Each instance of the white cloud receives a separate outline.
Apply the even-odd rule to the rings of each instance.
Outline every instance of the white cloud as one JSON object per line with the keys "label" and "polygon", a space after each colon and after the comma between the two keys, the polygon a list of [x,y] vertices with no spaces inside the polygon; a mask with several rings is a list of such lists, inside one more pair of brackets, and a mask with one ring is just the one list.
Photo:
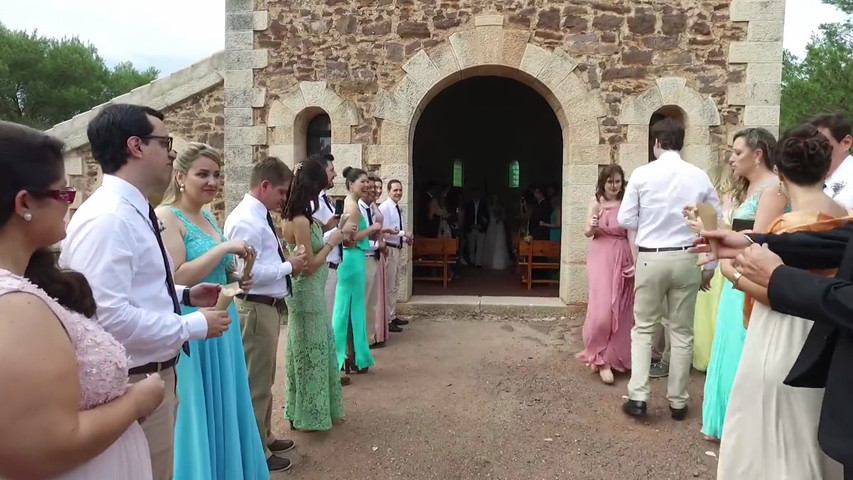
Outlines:
{"label": "white cloud", "polygon": [[805,52],[805,48],[813,34],[817,32],[820,25],[824,23],[838,22],[844,19],[844,15],[834,7],[823,4],[820,0],[787,0],[786,5],[786,13],[783,43],[785,47],[798,56],[802,56]]}

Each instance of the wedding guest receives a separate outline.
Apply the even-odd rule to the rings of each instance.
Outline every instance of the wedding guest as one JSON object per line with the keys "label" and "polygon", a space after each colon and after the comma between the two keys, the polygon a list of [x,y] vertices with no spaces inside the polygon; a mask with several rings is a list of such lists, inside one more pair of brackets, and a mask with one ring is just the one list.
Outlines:
{"label": "wedding guest", "polygon": [[613,164],[602,169],[597,182],[595,194],[589,205],[588,222],[584,235],[592,239],[587,257],[587,269],[589,288],[589,302],[583,328],[584,350],[576,356],[589,366],[593,372],[598,372],[603,383],[610,384],[614,382],[613,370],[623,372],[631,369],[631,329],[633,325],[633,314],[634,260],[631,246],[634,240],[635,233],[620,226],[616,218],[625,191],[624,172],[620,166]]}
{"label": "wedding guest", "polygon": [[[377,279],[377,272],[381,255],[380,251],[384,246],[383,240],[379,237],[380,233],[376,233],[369,236],[369,247],[365,254],[365,289],[364,294],[366,311],[365,324],[367,340],[371,348],[376,348],[375,310],[379,302]],[[360,212],[368,228],[372,227],[375,223],[378,227],[377,232],[382,232],[382,219],[377,217],[378,211],[375,206],[375,201],[378,197],[375,187],[375,178],[374,174],[368,174],[368,184],[365,188],[358,202]]]}
{"label": "wedding guest", "polygon": [[286,381],[285,396],[285,416],[293,430],[309,431],[330,430],[333,422],[344,417],[340,379],[331,327],[323,296],[328,272],[327,257],[343,240],[343,234],[335,228],[328,240],[324,240],[322,224],[312,218],[316,205],[317,196],[329,183],[325,166],[319,162],[307,160],[297,164],[284,212],[283,238],[292,252],[304,245],[306,254],[306,263],[303,274],[294,279],[292,295],[287,298],[289,322],[285,362]]}
{"label": "wedding guest", "polygon": [[130,383],[138,382],[158,371],[165,383],[165,399],[142,424],[149,445],[154,480],[170,480],[173,476],[174,427],[177,404],[175,366],[181,349],[191,354],[187,341],[220,337],[228,328],[231,319],[226,312],[203,309],[183,316],[179,305],[205,307],[214,306],[221,286],[210,283],[201,283],[190,288],[176,287],[172,274],[172,264],[161,237],[161,225],[148,198],[160,197],[172,180],[172,140],[163,121],[163,114],[147,107],[127,104],[112,104],[101,109],[88,126],[87,133],[93,155],[104,174],[102,184],[77,210],[68,224],[68,235],[62,243],[60,262],[62,266],[81,272],[89,280],[97,306],[96,321],[123,345],[130,359]]}
{"label": "wedding guest", "polygon": [[51,247],[65,236],[63,220],[77,192],[66,183],[62,142],[39,131],[0,120],[0,262],[0,385],[4,385],[0,424],[4,426],[0,441],[0,478],[48,478],[68,480],[103,478],[122,480],[151,480],[151,459],[145,436],[138,422],[151,414],[164,397],[164,382],[157,373],[128,387],[128,357],[122,345],[93,320],[98,309],[86,278],[77,272],[59,269]]}
{"label": "wedding guest", "polygon": [[463,229],[465,233],[468,258],[467,263],[476,267],[483,267],[484,254],[485,232],[489,222],[488,206],[481,199],[481,195],[478,188],[473,188],[470,194],[470,200],[464,205],[463,209],[465,213],[463,225]]}
{"label": "wedding guest", "polygon": [[[273,454],[288,451],[294,447],[294,442],[288,439],[277,439],[272,430],[272,386],[274,382],[280,325],[287,323],[285,298],[292,292],[291,274],[302,272],[305,262],[305,254],[293,253],[286,258],[277,236],[270,211],[279,208],[287,196],[293,174],[282,161],[274,157],[268,157],[254,164],[249,184],[250,190],[228,216],[223,230],[227,239],[247,242],[257,253],[250,273],[253,283],[248,292],[239,294],[235,300],[241,328],[243,346],[254,413],[269,471],[284,471],[290,468],[291,460]],[[235,274],[242,276],[245,263],[238,258]]]}
{"label": "wedding guest", "polygon": [[380,206],[385,222],[386,228],[397,231],[394,233],[385,233],[385,240],[387,251],[385,258],[386,314],[390,321],[389,330],[394,331],[398,329],[402,331],[400,327],[409,323],[409,321],[398,318],[396,311],[396,305],[398,297],[398,284],[399,266],[402,248],[406,245],[411,245],[412,237],[406,235],[402,218],[402,210],[399,203],[402,198],[403,190],[402,184],[399,180],[393,179],[387,182],[388,197]]}
{"label": "wedding guest", "polygon": [[853,157],[850,153],[853,142],[853,128],[850,121],[844,114],[837,113],[833,114],[824,114],[814,117],[809,123],[827,138],[832,149],[831,162],[825,182],[824,192],[837,201],[849,208],[853,208]]}
{"label": "wedding guest", "polygon": [[683,160],[678,152],[684,147],[684,128],[673,119],[664,119],[654,124],[651,131],[654,142],[653,150],[657,159],[634,170],[617,214],[618,223],[626,229],[636,231],[637,254],[635,272],[634,326],[632,332],[631,355],[631,379],[628,385],[628,401],[623,404],[623,411],[630,416],[645,417],[649,395],[649,369],[651,362],[652,335],[663,317],[667,319],[671,342],[670,365],[667,394],[672,418],[678,421],[686,419],[688,398],[687,385],[692,358],[692,345],[694,310],[699,288],[708,289],[715,265],[703,271],[696,267],[697,255],[687,252],[696,236],[682,218],[684,205],[706,202],[721,216],[719,198],[707,174],[701,169]]}
{"label": "wedding guest", "polygon": [[[385,282],[386,278],[386,260],[388,249],[385,239],[387,228],[383,228],[377,239],[379,243],[379,259],[374,284],[377,300],[372,311],[368,306],[366,322],[370,324],[370,319],[373,318],[374,341],[370,348],[380,348],[384,347],[389,336],[390,319],[387,315],[386,305],[387,287]],[[373,189],[373,195],[374,201],[372,205],[373,215],[377,222],[385,226],[386,220],[378,202],[383,190],[383,182],[378,176],[374,176],[372,180],[374,184]]]}
{"label": "wedding guest", "polygon": [[[175,433],[175,477],[180,479],[229,480],[268,478],[268,470],[254,417],[236,307],[231,302],[226,308],[232,324],[221,337],[204,341],[196,340],[190,342],[192,355],[181,354],[175,372],[181,379],[177,386],[178,406]],[[164,224],[163,241],[174,263],[176,282],[186,285],[208,282],[225,285],[233,268],[234,255],[244,258],[252,252],[252,247],[243,240],[227,241],[221,232],[212,213],[202,208],[214,200],[221,187],[222,156],[219,151],[206,144],[191,142],[174,162],[175,175],[160,206],[155,211]],[[183,306],[182,313],[190,313],[197,308]],[[247,289],[251,286],[251,279],[240,286]]]}

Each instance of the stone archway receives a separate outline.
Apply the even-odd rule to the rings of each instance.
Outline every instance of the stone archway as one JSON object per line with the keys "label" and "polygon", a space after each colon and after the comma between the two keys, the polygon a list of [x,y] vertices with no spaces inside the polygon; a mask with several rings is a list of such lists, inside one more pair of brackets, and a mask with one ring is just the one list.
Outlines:
{"label": "stone archway", "polygon": [[[577,63],[566,51],[545,49],[530,43],[530,31],[504,28],[504,17],[500,15],[484,15],[475,18],[474,28],[455,33],[444,43],[430,52],[421,49],[403,65],[404,75],[394,88],[378,93],[373,114],[381,122],[379,144],[367,146],[367,163],[380,166],[382,178],[397,178],[403,182],[405,194],[403,202],[408,207],[412,206],[412,144],[415,126],[424,108],[432,98],[445,88],[467,77],[489,75],[511,77],[531,87],[541,94],[553,109],[563,130],[562,219],[562,262],[560,272],[560,298],[569,305],[586,303],[587,291],[585,264],[586,241],[582,234],[588,200],[593,193],[599,165],[613,162],[611,145],[600,144],[600,119],[607,114],[600,92],[589,88],[576,70]],[[410,258],[403,263],[403,298],[409,299],[412,287]],[[409,214],[405,216],[407,229],[412,230],[413,220]]]}

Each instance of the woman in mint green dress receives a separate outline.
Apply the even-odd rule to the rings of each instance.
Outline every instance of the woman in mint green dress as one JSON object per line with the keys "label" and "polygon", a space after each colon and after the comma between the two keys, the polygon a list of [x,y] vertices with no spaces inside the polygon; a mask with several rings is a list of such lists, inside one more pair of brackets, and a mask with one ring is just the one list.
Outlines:
{"label": "woman in mint green dress", "polygon": [[328,183],[325,165],[309,160],[297,164],[284,212],[283,237],[291,251],[304,246],[306,253],[306,269],[292,280],[292,296],[287,297],[288,315],[288,333],[285,360],[286,385],[285,390],[285,418],[289,420],[292,429],[304,431],[330,430],[334,421],[344,417],[339,371],[324,293],[328,271],[326,257],[344,238],[340,231],[334,229],[325,243],[321,225],[313,219],[318,196]]}
{"label": "woman in mint green dress", "polygon": [[[269,470],[253,411],[239,322],[235,306],[232,302],[227,308],[232,323],[221,337],[190,341],[191,355],[182,352],[176,365],[178,406],[175,429],[174,456],[174,478],[182,480],[268,480]],[[227,270],[236,255],[245,256],[250,247],[243,240],[226,241],[211,213],[202,208],[212,202],[220,186],[221,156],[216,149],[201,143],[190,143],[175,161],[175,179],[156,214],[165,226],[161,237],[174,263],[174,279],[177,284],[189,286],[202,282],[224,284],[228,283]],[[183,306],[182,313],[186,314],[197,309]]]}
{"label": "woman in mint green dress", "polygon": [[338,277],[332,321],[337,353],[338,369],[344,367],[348,374],[352,369],[358,373],[366,373],[375,363],[370,351],[366,333],[365,277],[365,255],[369,248],[369,237],[378,233],[383,225],[376,223],[368,228],[358,206],[358,201],[366,191],[374,186],[363,169],[348,167],[343,172],[349,193],[345,200],[344,208],[345,222],[341,229],[353,244],[343,249],[343,259],[337,270]]}
{"label": "woman in mint green dress", "polygon": [[[732,212],[728,223],[738,230],[740,221],[753,222],[753,226],[747,230],[765,231],[773,220],[785,212],[788,202],[787,196],[781,195],[778,186],[779,180],[773,172],[776,140],[767,130],[759,128],[747,128],[737,133],[734,138],[732,155],[730,159],[734,175],[738,178],[739,187],[734,195],[737,206]],[[702,431],[707,441],[720,441],[730,392],[739,363],[746,335],[743,319],[743,292],[734,289],[731,281],[725,280],[723,286],[717,311],[711,354],[706,376],[703,402]]]}

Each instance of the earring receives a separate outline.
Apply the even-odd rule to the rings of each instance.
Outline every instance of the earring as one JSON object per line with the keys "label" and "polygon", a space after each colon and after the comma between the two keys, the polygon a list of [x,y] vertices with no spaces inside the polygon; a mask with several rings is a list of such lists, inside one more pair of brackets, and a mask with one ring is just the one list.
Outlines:
{"label": "earring", "polygon": [[31,213],[29,212],[24,212],[23,217],[24,220],[28,222],[30,222],[31,221],[33,217]]}
{"label": "earring", "polygon": [[181,193],[185,192],[185,186],[182,184],[180,184],[179,189]]}
{"label": "earring", "polygon": [[777,195],[781,196],[783,195],[787,196],[786,192],[785,191],[783,183],[780,181],[778,185],[778,190]]}

